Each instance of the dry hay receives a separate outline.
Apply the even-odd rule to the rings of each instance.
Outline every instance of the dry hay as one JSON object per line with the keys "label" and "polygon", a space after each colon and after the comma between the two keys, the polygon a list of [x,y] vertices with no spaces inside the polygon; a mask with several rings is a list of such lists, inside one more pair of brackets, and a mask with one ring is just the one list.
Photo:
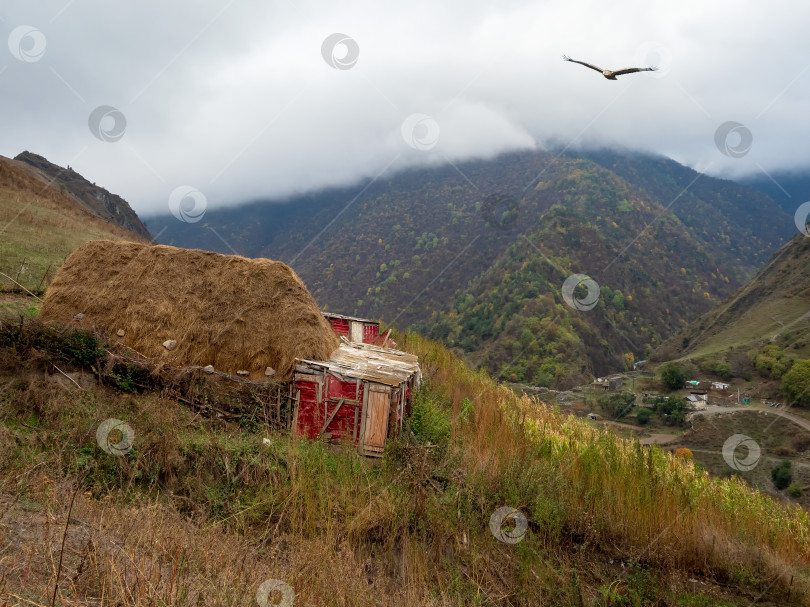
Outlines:
{"label": "dry hay", "polygon": [[[146,356],[174,366],[212,366],[230,374],[244,369],[255,379],[264,378],[266,366],[276,370],[275,380],[291,378],[296,358],[327,360],[338,344],[337,338],[304,284],[291,268],[280,262],[164,246],[152,246],[129,242],[91,241],[81,246],[66,260],[48,289],[40,314],[43,320],[95,330],[114,338],[121,328],[126,332],[121,342]],[[176,348],[169,351],[161,345],[168,340],[177,340]]]}

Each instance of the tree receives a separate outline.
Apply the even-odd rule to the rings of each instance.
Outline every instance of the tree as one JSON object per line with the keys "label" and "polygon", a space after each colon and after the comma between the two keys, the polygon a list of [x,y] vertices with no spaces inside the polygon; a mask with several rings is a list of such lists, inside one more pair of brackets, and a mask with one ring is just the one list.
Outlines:
{"label": "tree", "polygon": [[784,460],[772,470],[771,475],[774,485],[777,489],[782,490],[788,487],[791,483],[792,479],[791,466],[791,462],[787,460]]}
{"label": "tree", "polygon": [[646,425],[649,421],[652,416],[652,411],[647,408],[640,408],[636,414],[636,421],[641,425]]}
{"label": "tree", "polygon": [[680,458],[687,459],[693,459],[693,454],[690,449],[685,447],[681,447],[675,451],[675,456]]}
{"label": "tree", "polygon": [[625,370],[629,371],[633,370],[633,367],[635,360],[634,354],[631,352],[626,353],[622,354],[622,359],[624,366]]}
{"label": "tree", "polygon": [[801,497],[803,493],[803,489],[801,484],[795,482],[788,485],[787,492],[790,497],[797,498]]}
{"label": "tree", "polygon": [[786,374],[782,377],[782,392],[791,404],[796,404],[800,406],[810,406],[810,359],[796,362]]}
{"label": "tree", "polygon": [[660,375],[662,381],[668,390],[673,391],[683,387],[685,380],[685,374],[678,366],[673,363],[669,363],[662,368]]}
{"label": "tree", "polygon": [[610,418],[617,419],[627,414],[632,408],[635,402],[635,395],[630,393],[621,393],[619,394],[614,394],[606,398],[601,399],[600,407],[605,415]]}

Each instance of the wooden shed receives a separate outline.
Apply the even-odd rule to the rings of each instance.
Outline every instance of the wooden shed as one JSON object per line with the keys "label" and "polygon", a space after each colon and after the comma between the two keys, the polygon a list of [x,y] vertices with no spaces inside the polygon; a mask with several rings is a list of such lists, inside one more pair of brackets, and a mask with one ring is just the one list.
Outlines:
{"label": "wooden shed", "polygon": [[345,337],[350,341],[356,343],[368,343],[380,345],[380,323],[376,321],[326,312],[323,315],[331,325],[337,335]]}
{"label": "wooden shed", "polygon": [[416,355],[369,344],[351,343],[343,337],[340,347],[331,354],[330,361],[298,360],[291,388],[294,410],[292,424],[293,432],[312,439],[323,437],[328,440],[344,440],[356,445],[364,455],[380,457],[389,438],[400,434],[404,418],[408,411],[411,396],[421,380],[421,373]]}

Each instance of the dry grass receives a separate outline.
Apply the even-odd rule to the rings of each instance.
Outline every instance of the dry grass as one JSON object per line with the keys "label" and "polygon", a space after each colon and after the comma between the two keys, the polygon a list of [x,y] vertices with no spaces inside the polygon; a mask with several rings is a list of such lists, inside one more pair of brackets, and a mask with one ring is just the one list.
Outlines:
{"label": "dry grass", "polygon": [[[69,391],[20,372],[0,385],[0,604],[46,604],[54,583],[58,550],[70,496],[79,476],[86,475],[70,524],[59,604],[182,605],[249,605],[263,579],[278,578],[294,587],[299,605],[719,605],[747,605],[762,594],[759,605],[808,604],[808,524],[803,511],[787,509],[736,480],[716,480],[696,472],[692,463],[621,440],[501,387],[483,374],[473,373],[442,347],[413,335],[398,335],[397,343],[420,356],[428,383],[414,401],[413,438],[391,445],[382,462],[368,462],[350,450],[276,434],[264,445],[262,432],[200,417],[156,395],[125,396],[107,389]],[[126,420],[135,430],[135,448],[125,456],[112,457],[96,447],[94,431],[108,416]],[[530,527],[520,544],[500,544],[489,531],[489,515],[504,504],[522,510]]]}
{"label": "dry grass", "polygon": [[[522,496],[527,509],[537,508],[534,523],[541,525],[546,517],[555,529],[564,528],[595,546],[614,546],[629,559],[653,563],[660,567],[683,569],[733,577],[735,573],[750,567],[777,585],[791,582],[806,596],[810,591],[810,522],[802,508],[783,505],[751,487],[737,477],[718,479],[696,470],[693,463],[655,448],[646,448],[559,412],[514,393],[482,374],[473,374],[445,349],[412,333],[396,337],[403,348],[419,355],[423,365],[433,369],[434,380],[450,389],[454,414],[458,416],[464,397],[475,402],[475,425],[456,424],[462,430],[468,469],[477,469],[494,480],[519,462],[523,474],[538,479],[533,488],[543,496]],[[561,507],[553,516],[544,517],[548,494]]]}
{"label": "dry grass", "polygon": [[[97,217],[72,198],[55,187],[49,187],[19,168],[15,162],[0,157],[0,271],[12,277],[29,289],[38,290],[48,284],[65,258],[81,243],[92,239],[131,240],[139,238],[126,230]],[[0,288],[17,288],[9,281],[0,277]]]}
{"label": "dry grass", "polygon": [[[213,365],[218,370],[231,373],[246,369],[256,379],[264,378],[266,367],[274,368],[278,379],[288,379],[294,370],[295,358],[326,360],[338,344],[337,338],[304,284],[291,268],[280,262],[171,247],[94,240],[79,247],[62,266],[48,291],[40,313],[41,319],[69,326],[90,327],[112,337],[122,328],[126,333],[121,341],[147,357],[175,365]],[[162,345],[165,340],[176,340],[177,348],[169,352]],[[86,316],[80,320],[74,320],[79,312]]]}

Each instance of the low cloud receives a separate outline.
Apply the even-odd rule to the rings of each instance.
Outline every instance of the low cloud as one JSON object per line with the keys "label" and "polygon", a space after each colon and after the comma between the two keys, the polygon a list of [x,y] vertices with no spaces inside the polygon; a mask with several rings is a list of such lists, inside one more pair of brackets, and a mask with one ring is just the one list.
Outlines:
{"label": "low cloud", "polygon": [[[388,171],[544,146],[552,141],[573,147],[609,145],[662,153],[712,174],[732,176],[800,168],[810,156],[810,124],[805,119],[810,93],[810,42],[805,34],[810,8],[779,2],[707,7],[698,2],[638,6],[626,0],[605,11],[604,3],[450,2],[439,6],[423,1],[392,7],[350,1],[329,6],[312,3],[266,6],[256,3],[179,0],[168,5],[151,0],[113,10],[102,0],[46,1],[6,6],[0,14],[0,32],[11,43],[0,54],[0,81],[4,91],[0,153],[11,157],[26,148],[77,170],[127,199],[141,215],[167,214],[170,194],[182,185],[203,191],[211,208],[349,183]],[[115,107],[127,120],[124,135],[111,141],[91,132],[90,117],[99,106]],[[744,155],[730,156],[714,143],[717,129],[732,120],[749,130],[752,143]],[[562,53],[612,69],[657,62],[660,72],[626,75],[613,82],[584,67],[561,61]],[[324,40],[341,32],[357,44],[336,45],[324,59]],[[20,40],[20,26],[31,26],[47,42],[43,52],[31,34]],[[415,133],[402,131],[412,116],[424,116]],[[115,132],[114,120],[105,113],[99,128]]]}

